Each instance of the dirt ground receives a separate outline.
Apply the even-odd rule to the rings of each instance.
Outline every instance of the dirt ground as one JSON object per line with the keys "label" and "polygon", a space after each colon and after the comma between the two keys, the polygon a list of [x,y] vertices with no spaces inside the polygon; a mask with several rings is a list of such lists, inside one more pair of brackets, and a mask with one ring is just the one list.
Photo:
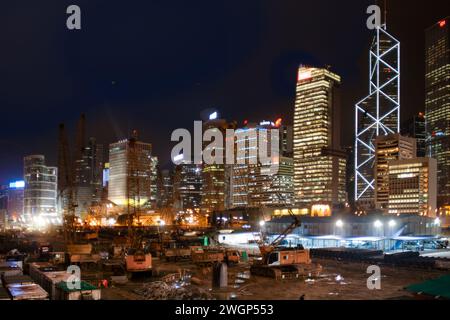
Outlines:
{"label": "dirt ground", "polygon": [[210,268],[198,268],[188,262],[169,262],[155,260],[154,265],[155,277],[141,277],[133,279],[124,285],[118,285],[101,291],[104,299],[113,300],[143,299],[132,291],[135,289],[141,287],[143,283],[156,280],[159,275],[186,270],[190,271],[196,285],[212,292],[217,299],[258,300],[298,300],[303,294],[305,300],[370,300],[393,299],[409,299],[414,297],[404,289],[408,285],[439,277],[446,273],[441,271],[385,267],[381,266],[381,290],[368,290],[367,285],[367,278],[371,275],[367,273],[367,264],[344,262],[330,260],[316,260],[315,263],[321,264],[323,268],[321,276],[315,279],[277,280],[262,277],[250,276],[250,279],[243,279],[236,275],[244,273],[249,274],[250,264],[244,264],[228,268],[228,288],[218,291],[211,291],[212,276]]}

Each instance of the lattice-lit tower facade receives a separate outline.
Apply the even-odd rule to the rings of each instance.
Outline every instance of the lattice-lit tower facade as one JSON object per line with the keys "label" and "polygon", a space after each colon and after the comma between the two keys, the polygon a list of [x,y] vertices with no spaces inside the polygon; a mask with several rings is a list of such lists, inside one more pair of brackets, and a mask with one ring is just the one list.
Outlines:
{"label": "lattice-lit tower facade", "polygon": [[356,131],[355,140],[355,199],[359,205],[367,208],[374,206],[375,184],[374,174],[375,154],[375,140],[376,136],[400,133],[400,42],[387,32],[385,26],[377,29],[369,54],[369,95],[355,105],[355,127]]}

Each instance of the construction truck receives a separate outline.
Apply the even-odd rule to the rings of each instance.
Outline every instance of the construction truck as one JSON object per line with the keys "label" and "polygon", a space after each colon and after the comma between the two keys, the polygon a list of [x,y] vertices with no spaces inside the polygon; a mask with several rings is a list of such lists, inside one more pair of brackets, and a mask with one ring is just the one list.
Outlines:
{"label": "construction truck", "polygon": [[204,249],[200,247],[195,247],[192,251],[192,261],[196,264],[200,266],[210,266],[217,262],[225,262],[230,265],[238,264],[240,261],[240,253],[236,250],[212,249]]}
{"label": "construction truck", "polygon": [[254,260],[250,270],[253,275],[268,277],[278,279],[294,279],[305,276],[318,276],[322,268],[320,265],[316,265],[312,263],[309,250],[305,249],[301,246],[294,248],[285,248],[280,246],[281,242],[295,229],[301,225],[301,223],[297,216],[295,216],[290,208],[289,213],[293,220],[293,222],[279,235],[269,244],[265,244],[263,236],[258,244],[262,258],[259,260]]}
{"label": "construction truck", "polygon": [[192,256],[191,249],[189,248],[168,248],[164,250],[164,255],[167,261],[175,261],[185,259],[190,259]]}
{"label": "construction truck", "polygon": [[128,277],[131,277],[135,273],[147,273],[151,274],[152,270],[152,258],[151,254],[147,253],[142,249],[131,249],[131,248],[126,251],[124,259],[125,263],[125,267]]}

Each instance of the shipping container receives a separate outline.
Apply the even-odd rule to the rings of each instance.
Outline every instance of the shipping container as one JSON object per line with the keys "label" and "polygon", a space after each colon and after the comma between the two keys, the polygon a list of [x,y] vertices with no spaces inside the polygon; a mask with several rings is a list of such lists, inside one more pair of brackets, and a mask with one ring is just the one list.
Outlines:
{"label": "shipping container", "polygon": [[66,282],[61,282],[56,285],[56,300],[101,300],[101,289],[94,286],[86,282],[81,281],[80,285],[80,289],[69,289]]}
{"label": "shipping container", "polygon": [[48,293],[41,287],[37,284],[12,284],[7,287],[9,293],[13,300],[48,300]]}

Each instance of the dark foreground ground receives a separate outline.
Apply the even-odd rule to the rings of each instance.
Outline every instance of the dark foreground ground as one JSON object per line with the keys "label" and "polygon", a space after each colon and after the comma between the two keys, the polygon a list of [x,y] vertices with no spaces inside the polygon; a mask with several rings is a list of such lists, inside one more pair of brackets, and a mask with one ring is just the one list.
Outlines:
{"label": "dark foreground ground", "polygon": [[[367,278],[371,275],[367,273],[367,265],[358,263],[316,259],[315,262],[322,265],[323,271],[320,277],[313,279],[306,278],[295,280],[278,281],[273,279],[252,276],[248,279],[243,279],[237,276],[245,272],[248,276],[249,264],[244,264],[228,269],[228,288],[217,291],[211,290],[212,277],[210,268],[198,268],[187,262],[167,262],[155,260],[155,270],[161,273],[177,272],[183,270],[189,270],[192,274],[196,284],[191,286],[199,287],[209,292],[217,299],[260,300],[298,300],[303,294],[305,300],[371,300],[394,299],[412,299],[413,295],[403,289],[408,285],[421,282],[438,277],[446,273],[442,271],[385,267],[381,267],[381,290],[368,290],[367,285]],[[154,281],[155,277],[141,277],[130,281],[123,285],[115,285],[102,291],[103,299],[145,299],[140,295],[135,293],[135,290],[141,288],[144,283]]]}

